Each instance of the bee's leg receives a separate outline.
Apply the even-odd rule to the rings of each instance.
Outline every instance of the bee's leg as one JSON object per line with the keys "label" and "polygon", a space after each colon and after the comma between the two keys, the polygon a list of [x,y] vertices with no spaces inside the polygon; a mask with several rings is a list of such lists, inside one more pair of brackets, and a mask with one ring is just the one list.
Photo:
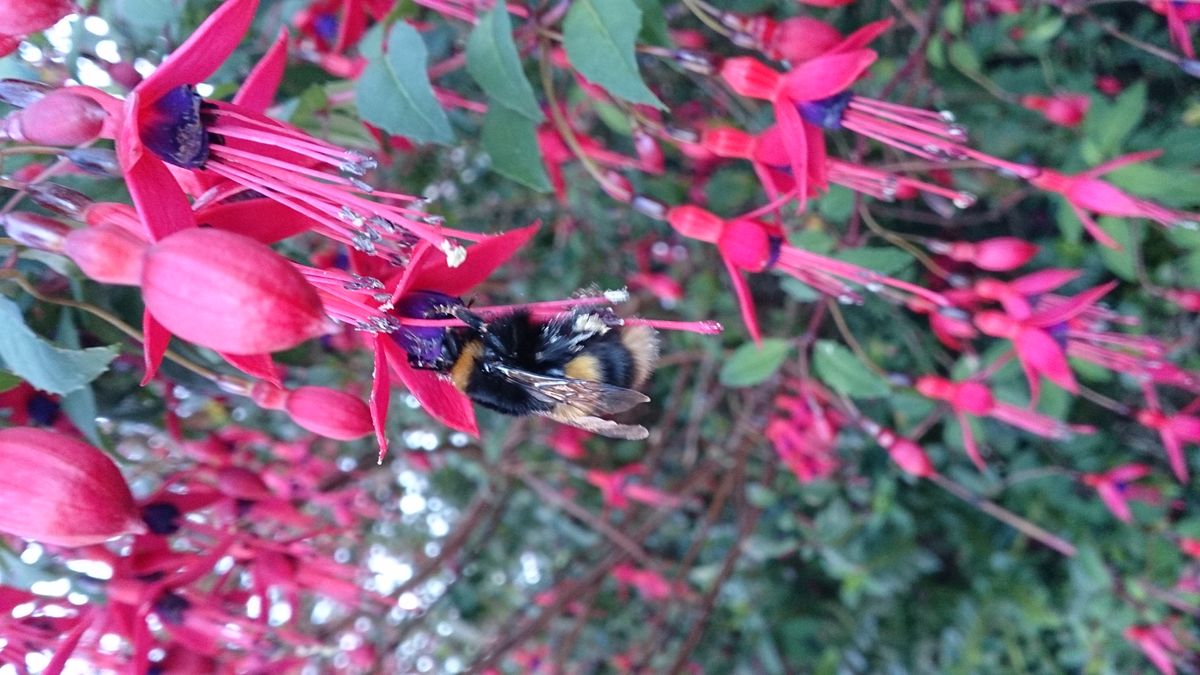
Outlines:
{"label": "bee's leg", "polygon": [[487,333],[487,322],[483,317],[471,312],[465,306],[455,306],[448,309],[449,314],[462,321],[470,328],[480,333]]}

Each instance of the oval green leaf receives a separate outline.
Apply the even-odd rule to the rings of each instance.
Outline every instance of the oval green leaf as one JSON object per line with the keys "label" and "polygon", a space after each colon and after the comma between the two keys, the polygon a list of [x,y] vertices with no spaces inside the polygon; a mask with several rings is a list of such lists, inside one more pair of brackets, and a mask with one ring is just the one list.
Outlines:
{"label": "oval green leaf", "polygon": [[614,95],[634,103],[648,104],[665,110],[666,108],[646,86],[639,73],[635,56],[635,43],[642,26],[642,12],[633,0],[574,0],[564,20],[563,29],[564,46],[571,64],[586,78]]}
{"label": "oval green leaf", "polygon": [[839,343],[828,340],[818,340],[814,348],[813,355],[813,367],[816,374],[824,383],[834,390],[844,395],[859,398],[875,398],[885,396],[890,392],[889,384],[863,364],[852,351]]}
{"label": "oval green leaf", "polygon": [[454,140],[448,119],[435,97],[427,72],[427,51],[420,34],[411,26],[403,22],[393,24],[388,34],[385,52],[381,31],[373,30],[363,39],[361,49],[368,62],[355,87],[357,105],[362,119],[390,134],[400,135],[419,143],[433,142],[447,144]]}
{"label": "oval green leaf", "polygon": [[550,192],[551,186],[543,164],[533,121],[502,105],[490,105],[484,120],[482,134],[482,143],[485,150],[490,156],[493,170],[508,178],[540,192]]}
{"label": "oval green leaf", "polygon": [[736,388],[753,386],[766,380],[776,373],[787,358],[792,346],[789,341],[775,338],[763,339],[761,348],[753,343],[747,343],[736,349],[720,371],[719,379],[724,386]]}
{"label": "oval green leaf", "polygon": [[466,49],[466,67],[470,75],[493,100],[535,122],[541,122],[544,118],[533,91],[522,69],[521,61],[512,36],[512,25],[504,3],[496,3],[493,9],[482,16],[468,38]]}

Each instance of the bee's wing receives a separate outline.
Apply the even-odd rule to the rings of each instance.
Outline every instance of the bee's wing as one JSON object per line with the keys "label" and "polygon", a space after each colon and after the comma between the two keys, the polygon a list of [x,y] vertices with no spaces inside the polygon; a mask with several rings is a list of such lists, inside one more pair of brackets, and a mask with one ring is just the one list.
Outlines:
{"label": "bee's wing", "polygon": [[594,381],[569,378],[549,377],[501,365],[493,365],[494,370],[510,381],[520,385],[532,395],[546,402],[569,407],[580,416],[598,416],[615,414],[626,411],[651,399],[640,392]]}
{"label": "bee's wing", "polygon": [[563,424],[574,426],[587,431],[612,438],[635,440],[641,440],[647,438],[649,434],[647,429],[640,425],[624,425],[609,420],[587,415],[563,415],[557,414],[553,411],[538,413],[538,414]]}

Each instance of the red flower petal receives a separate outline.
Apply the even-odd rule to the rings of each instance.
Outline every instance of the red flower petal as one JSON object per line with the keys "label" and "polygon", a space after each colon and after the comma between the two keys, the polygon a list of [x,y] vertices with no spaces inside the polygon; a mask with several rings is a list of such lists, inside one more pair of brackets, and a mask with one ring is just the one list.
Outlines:
{"label": "red flower petal", "polygon": [[727,258],[721,257],[730,275],[731,280],[738,302],[741,315],[748,332],[756,345],[761,345],[762,341],[761,334],[756,315],[756,308],[746,280],[742,276],[740,270]]}
{"label": "red flower petal", "polygon": [[390,374],[387,363],[385,342],[391,342],[391,337],[384,335],[375,337],[374,366],[372,388],[369,401],[369,406],[377,443],[379,447],[378,460],[381,464],[388,448],[388,441],[386,435],[386,421],[390,397]]}
{"label": "red flower petal", "polygon": [[823,99],[845,91],[875,62],[877,55],[873,50],[860,49],[819,57],[805,62],[796,67],[785,76],[786,81],[784,90],[793,101],[811,101]]}
{"label": "red flower petal", "polygon": [[432,290],[455,296],[461,296],[490,276],[494,270],[506,262],[519,249],[532,238],[540,227],[540,220],[526,227],[513,230],[487,238],[467,248],[467,259],[456,268],[449,267],[445,258],[439,251],[434,251],[435,255],[425,256],[424,262],[408,283],[405,289]]}
{"label": "red flower petal", "polygon": [[282,27],[276,39],[263,57],[257,62],[232,99],[232,103],[262,114],[273,102],[282,79],[287,59],[288,30]]}
{"label": "red flower petal", "polygon": [[313,220],[274,200],[263,198],[237,201],[205,207],[195,214],[196,222],[247,236],[265,244],[271,244],[312,229],[317,224]]}
{"label": "red flower petal", "polygon": [[182,85],[194,85],[200,83],[215,71],[232,53],[249,28],[258,4],[258,0],[227,0],[203,22],[189,38],[168,56],[166,60],[135,89],[146,102],[152,102],[168,91]]}
{"label": "red flower petal", "polygon": [[144,360],[146,371],[141,382],[142,386],[147,384],[155,375],[165,354],[171,336],[169,331],[147,311],[143,315],[143,338]]}
{"label": "red flower petal", "polygon": [[150,240],[156,241],[173,233],[195,225],[192,211],[182,190],[162,161],[146,153],[140,153],[138,160],[131,166],[123,165],[127,187]]}
{"label": "red flower petal", "polygon": [[478,436],[478,429],[473,406],[469,398],[455,387],[450,381],[431,371],[414,369],[408,363],[406,354],[389,339],[381,339],[376,342],[384,351],[392,370],[421,405],[431,416],[452,428]]}
{"label": "red flower petal", "polygon": [[282,386],[281,375],[279,368],[268,354],[256,354],[242,355],[223,353],[220,355],[229,363],[244,373],[268,382],[276,386]]}

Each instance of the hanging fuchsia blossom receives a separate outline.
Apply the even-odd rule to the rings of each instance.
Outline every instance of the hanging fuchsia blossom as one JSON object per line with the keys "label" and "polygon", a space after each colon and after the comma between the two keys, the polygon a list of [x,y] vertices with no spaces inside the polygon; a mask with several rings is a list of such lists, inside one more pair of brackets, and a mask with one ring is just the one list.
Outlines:
{"label": "hanging fuchsia blossom", "polygon": [[693,204],[670,208],[665,218],[678,233],[689,238],[716,245],[733,283],[744,322],[752,338],[758,342],[761,338],[753,300],[741,272],[760,272],[770,269],[781,271],[832,297],[854,300],[861,296],[848,284],[860,284],[871,290],[888,286],[925,299],[938,306],[948,306],[948,301],[938,293],[861,267],[794,247],[786,243],[778,228],[760,220],[744,217],[726,220]]}
{"label": "hanging fuchsia blossom", "polygon": [[63,434],[34,428],[14,427],[0,431],[0,531],[48,544],[71,547],[94,544],[125,534],[145,531],[127,484],[113,461],[97,448]]}
{"label": "hanging fuchsia blossom", "polygon": [[1030,386],[1031,396],[1034,401],[1039,398],[1041,375],[1068,391],[1077,394],[1078,386],[1066,358],[1064,346],[1059,343],[1051,333],[1071,318],[1088,310],[1091,306],[1115,287],[1117,282],[1110,282],[1079,294],[1067,302],[1052,308],[1039,310],[1027,316],[1017,317],[1002,312],[989,310],[977,313],[974,319],[975,326],[986,335],[1011,340]]}
{"label": "hanging fuchsia blossom", "polygon": [[1068,175],[1046,168],[1041,168],[1038,173],[1029,178],[1029,183],[1040,189],[1062,195],[1067,201],[1089,234],[1102,244],[1110,248],[1119,249],[1119,245],[1097,224],[1092,215],[1148,219],[1166,227],[1182,227],[1195,228],[1200,218],[1200,214],[1179,211],[1130,195],[1098,177],[1124,166],[1154,158],[1161,154],[1161,149],[1130,154],[1106,162],[1080,174]]}
{"label": "hanging fuchsia blossom", "polygon": [[1081,479],[1084,484],[1095,489],[1107,508],[1121,521],[1127,523],[1132,522],[1132,514],[1127,501],[1131,498],[1157,497],[1156,493],[1135,490],[1131,483],[1150,474],[1150,467],[1137,463],[1120,465],[1102,473],[1084,473]]}
{"label": "hanging fuchsia blossom", "polygon": [[1057,440],[1066,440],[1076,431],[1093,431],[1090,427],[1071,426],[1055,419],[1030,410],[996,400],[986,384],[976,381],[953,381],[937,376],[922,376],[914,383],[914,388],[925,397],[948,403],[960,425],[965,449],[969,457],[981,471],[986,470],[986,464],[980,454],[968,416],[990,417],[1002,422],[1040,436]]}

